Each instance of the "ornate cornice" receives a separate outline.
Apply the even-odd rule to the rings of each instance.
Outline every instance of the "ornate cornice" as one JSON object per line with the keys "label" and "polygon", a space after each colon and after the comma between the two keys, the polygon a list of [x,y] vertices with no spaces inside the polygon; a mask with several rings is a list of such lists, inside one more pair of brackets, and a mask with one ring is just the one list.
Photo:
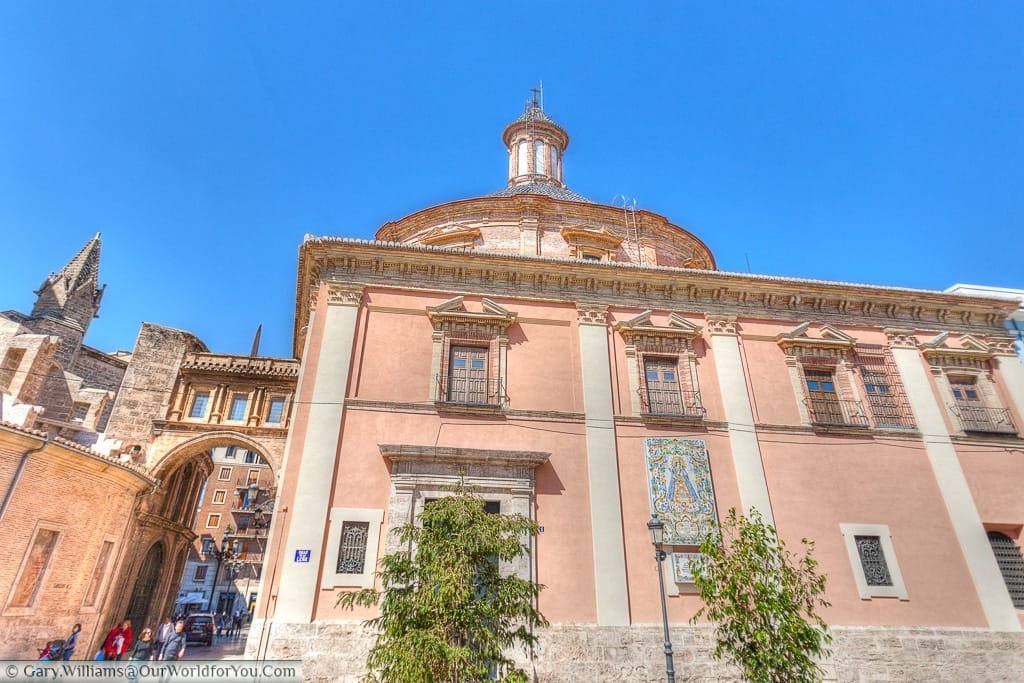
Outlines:
{"label": "ornate cornice", "polygon": [[[983,334],[1003,334],[1002,321],[1017,308],[1016,302],[919,290],[663,267],[493,254],[336,238],[308,238],[301,248],[298,278],[295,348],[300,355],[309,314],[308,293],[321,281],[434,292],[469,293],[537,300],[623,306],[637,309],[658,308],[705,313],[712,318],[752,316],[763,319],[792,321],[812,319],[838,325],[869,325],[888,328],[946,329]],[[714,335],[720,326],[708,331]]]}
{"label": "ornate cornice", "polygon": [[479,228],[459,225],[435,228],[418,238],[419,243],[431,246],[444,246],[449,247],[471,245],[482,236]]}

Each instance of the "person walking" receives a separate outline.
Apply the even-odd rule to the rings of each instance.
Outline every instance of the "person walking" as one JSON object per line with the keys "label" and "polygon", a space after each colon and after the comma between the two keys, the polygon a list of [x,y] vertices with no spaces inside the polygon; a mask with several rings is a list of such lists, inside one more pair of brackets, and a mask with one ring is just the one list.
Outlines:
{"label": "person walking", "polygon": [[158,657],[162,660],[172,661],[181,659],[184,655],[186,647],[186,639],[184,631],[184,621],[178,621],[175,625],[172,634],[165,643]]}
{"label": "person walking", "polygon": [[152,630],[149,628],[144,628],[140,634],[139,638],[131,654],[130,659],[134,661],[144,661],[154,659],[157,651],[152,636]]}
{"label": "person walking", "polygon": [[232,621],[233,634],[235,638],[238,638],[240,635],[242,623],[242,614],[240,610],[236,610],[233,616]]}
{"label": "person walking", "polygon": [[66,639],[61,657],[63,661],[68,661],[72,658],[79,636],[81,629],[81,624],[75,623],[68,638]]}
{"label": "person walking", "polygon": [[103,644],[104,659],[108,661],[120,660],[124,653],[131,647],[132,641],[132,632],[130,620],[126,619],[120,624],[114,627],[108,634]]}
{"label": "person walking", "polygon": [[172,621],[170,616],[166,616],[157,629],[154,649],[155,647],[155,654],[159,655],[163,650],[164,645],[174,632],[174,624]]}

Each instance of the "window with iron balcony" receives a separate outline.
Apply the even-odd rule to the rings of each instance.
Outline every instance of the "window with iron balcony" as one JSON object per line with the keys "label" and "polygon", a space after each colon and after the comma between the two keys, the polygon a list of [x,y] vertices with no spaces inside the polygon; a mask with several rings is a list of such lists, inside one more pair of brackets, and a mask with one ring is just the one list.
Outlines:
{"label": "window with iron balcony", "polygon": [[653,322],[654,312],[649,310],[615,325],[624,339],[632,401],[633,413],[649,420],[702,420],[706,413],[701,402],[696,367],[695,341],[700,337],[701,328],[691,323],[679,313],[669,312],[665,317],[666,324],[660,325]]}
{"label": "window with iron balcony", "polygon": [[998,349],[984,340],[972,335],[952,335],[945,331],[922,346],[922,353],[928,362],[955,425],[962,434],[1017,436],[1018,430],[1007,407],[1003,406],[995,384],[992,362]]}
{"label": "window with iron balcony", "polygon": [[432,362],[431,396],[435,403],[446,409],[483,410],[500,410],[507,407],[508,399],[505,391],[507,368],[508,327],[515,323],[516,315],[487,298],[480,299],[480,312],[467,310],[462,296],[428,308],[427,312],[434,326]]}

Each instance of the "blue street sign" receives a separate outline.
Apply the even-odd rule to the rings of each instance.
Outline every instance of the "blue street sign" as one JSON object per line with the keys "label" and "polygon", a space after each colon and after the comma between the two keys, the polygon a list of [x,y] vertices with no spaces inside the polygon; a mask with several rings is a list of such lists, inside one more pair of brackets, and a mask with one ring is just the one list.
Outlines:
{"label": "blue street sign", "polygon": [[301,562],[306,563],[310,562],[311,554],[311,549],[296,549],[295,551],[294,562]]}

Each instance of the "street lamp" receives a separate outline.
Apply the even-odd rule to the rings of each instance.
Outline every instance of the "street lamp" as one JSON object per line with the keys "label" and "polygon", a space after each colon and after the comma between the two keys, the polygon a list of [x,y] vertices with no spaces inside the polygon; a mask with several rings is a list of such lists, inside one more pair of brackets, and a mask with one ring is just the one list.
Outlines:
{"label": "street lamp", "polygon": [[675,676],[673,658],[673,653],[669,630],[662,564],[667,556],[663,549],[664,535],[664,524],[655,513],[647,524],[652,544],[655,549],[656,566],[659,580],[659,589],[664,635],[664,649],[666,660],[666,673],[668,683],[675,683]]}

